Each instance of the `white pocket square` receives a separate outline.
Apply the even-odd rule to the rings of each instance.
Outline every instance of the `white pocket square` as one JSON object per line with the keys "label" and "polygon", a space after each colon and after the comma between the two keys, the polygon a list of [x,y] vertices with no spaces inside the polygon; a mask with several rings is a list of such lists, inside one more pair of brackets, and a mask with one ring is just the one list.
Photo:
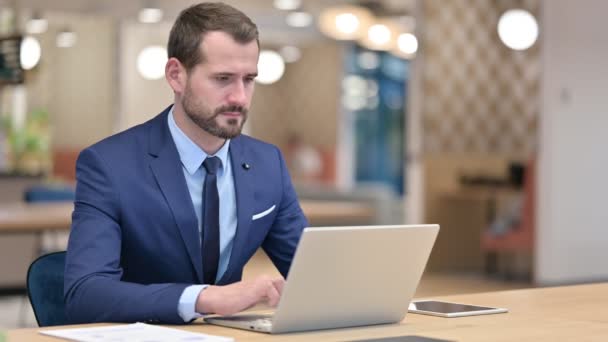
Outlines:
{"label": "white pocket square", "polygon": [[252,216],[252,220],[256,220],[261,218],[269,214],[275,209],[276,205],[273,205],[273,206],[266,210],[257,214],[255,214]]}

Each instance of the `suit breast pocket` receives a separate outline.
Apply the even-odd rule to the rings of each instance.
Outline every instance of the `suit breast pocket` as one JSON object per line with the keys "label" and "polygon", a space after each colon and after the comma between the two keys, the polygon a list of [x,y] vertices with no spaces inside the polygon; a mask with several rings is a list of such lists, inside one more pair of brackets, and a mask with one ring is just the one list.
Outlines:
{"label": "suit breast pocket", "polygon": [[256,221],[260,220],[264,218],[268,218],[268,216],[274,216],[274,212],[276,207],[276,205],[273,205],[269,207],[253,214],[252,219],[252,221]]}

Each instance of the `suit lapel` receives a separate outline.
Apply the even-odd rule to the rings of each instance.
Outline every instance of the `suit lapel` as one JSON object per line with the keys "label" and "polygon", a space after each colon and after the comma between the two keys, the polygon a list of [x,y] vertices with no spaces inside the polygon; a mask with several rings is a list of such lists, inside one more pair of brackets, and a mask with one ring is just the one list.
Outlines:
{"label": "suit lapel", "polygon": [[241,136],[231,139],[230,146],[230,157],[232,166],[236,196],[237,228],[234,240],[233,247],[228,267],[226,271],[218,283],[222,284],[226,281],[231,278],[236,266],[242,258],[242,254],[250,229],[252,215],[254,210],[253,175],[251,171],[242,166],[246,164],[252,165],[252,161],[247,159],[246,147]]}
{"label": "suit lapel", "polygon": [[199,280],[202,284],[202,259],[200,251],[198,224],[192,203],[182,170],[180,158],[170,133],[167,122],[168,107],[163,113],[153,120],[149,138],[149,154],[153,157],[150,163],[150,167],[161,190],[170,208]]}

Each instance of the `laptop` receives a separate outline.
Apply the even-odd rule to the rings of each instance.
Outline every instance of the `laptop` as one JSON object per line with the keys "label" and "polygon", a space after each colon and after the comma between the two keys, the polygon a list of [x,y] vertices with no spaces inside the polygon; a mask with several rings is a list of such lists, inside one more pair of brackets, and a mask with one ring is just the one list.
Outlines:
{"label": "laptop", "polygon": [[305,228],[297,248],[281,298],[273,315],[241,314],[230,316],[206,316],[205,321],[211,324],[275,334],[302,331],[395,323],[402,321],[419,282],[439,230],[439,225],[400,225],[389,226],[325,227]]}

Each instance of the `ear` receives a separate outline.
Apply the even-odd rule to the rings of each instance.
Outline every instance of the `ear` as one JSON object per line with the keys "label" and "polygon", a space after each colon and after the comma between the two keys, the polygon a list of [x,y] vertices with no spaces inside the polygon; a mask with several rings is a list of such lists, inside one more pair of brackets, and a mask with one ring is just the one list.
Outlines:
{"label": "ear", "polygon": [[165,66],[165,76],[168,83],[175,93],[182,94],[186,86],[187,77],[187,73],[185,68],[177,58],[171,57],[167,62]]}

